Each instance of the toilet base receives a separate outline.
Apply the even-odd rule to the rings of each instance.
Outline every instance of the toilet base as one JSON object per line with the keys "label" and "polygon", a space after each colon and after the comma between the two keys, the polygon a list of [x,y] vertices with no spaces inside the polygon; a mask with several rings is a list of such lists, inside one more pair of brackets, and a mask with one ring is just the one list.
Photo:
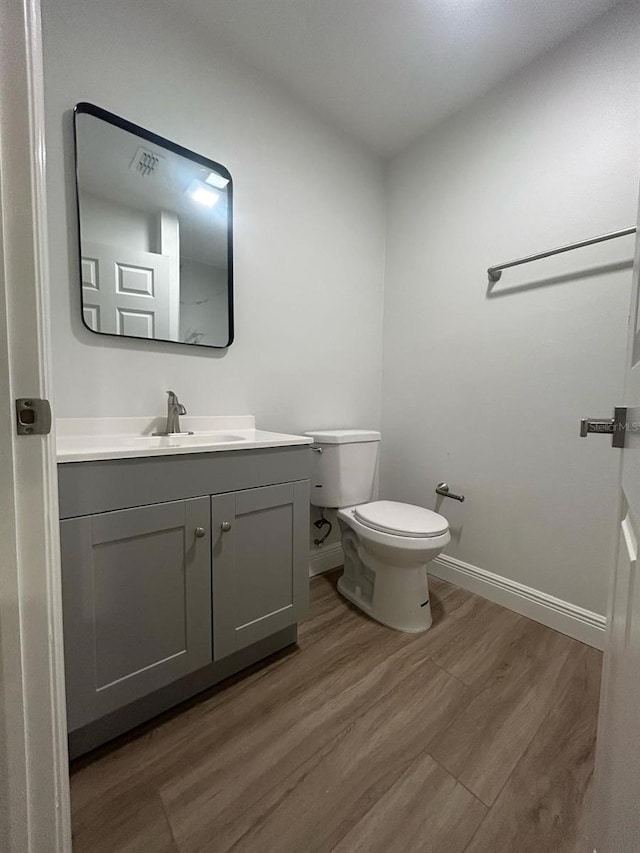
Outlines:
{"label": "toilet base", "polygon": [[338,589],[341,594],[375,620],[393,629],[410,633],[424,632],[431,626],[432,620],[426,563],[421,561],[406,565],[390,564],[369,550],[352,529],[340,519],[344,560],[344,571],[338,582]]}
{"label": "toilet base", "polygon": [[422,617],[424,624],[420,626],[410,626],[393,624],[385,619],[378,613],[373,611],[371,606],[362,595],[362,591],[359,588],[355,589],[351,589],[344,573],[338,580],[337,587],[342,596],[360,609],[370,617],[387,627],[406,633],[421,633],[431,628],[432,620],[430,604],[428,600],[422,609]]}

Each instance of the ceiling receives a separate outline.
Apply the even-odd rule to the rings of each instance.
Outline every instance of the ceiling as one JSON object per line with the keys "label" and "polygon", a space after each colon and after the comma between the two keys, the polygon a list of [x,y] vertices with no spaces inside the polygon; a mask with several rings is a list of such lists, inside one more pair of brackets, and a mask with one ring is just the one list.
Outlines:
{"label": "ceiling", "polygon": [[261,73],[271,77],[326,118],[376,152],[387,155],[400,150],[439,121],[615,5],[618,0],[181,0],[179,10]]}

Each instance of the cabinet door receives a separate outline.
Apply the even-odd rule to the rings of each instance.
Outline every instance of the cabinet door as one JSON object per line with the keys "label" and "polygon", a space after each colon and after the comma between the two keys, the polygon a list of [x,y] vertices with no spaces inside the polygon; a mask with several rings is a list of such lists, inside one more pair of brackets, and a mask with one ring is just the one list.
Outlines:
{"label": "cabinet door", "polygon": [[308,604],[308,527],[309,503],[308,480],[218,495],[212,498],[214,659],[220,659],[301,620],[305,615]]}
{"label": "cabinet door", "polygon": [[66,670],[69,729],[74,730],[211,662],[211,575],[209,497],[205,497],[70,519],[61,522],[61,539]]}

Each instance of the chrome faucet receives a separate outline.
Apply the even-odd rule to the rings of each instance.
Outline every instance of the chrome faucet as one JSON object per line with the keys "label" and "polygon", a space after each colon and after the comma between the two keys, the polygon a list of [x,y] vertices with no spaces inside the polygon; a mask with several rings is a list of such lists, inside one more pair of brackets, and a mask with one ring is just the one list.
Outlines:
{"label": "chrome faucet", "polygon": [[189,435],[194,434],[190,431],[182,431],[180,425],[180,415],[186,415],[187,411],[184,405],[180,403],[177,396],[174,391],[167,390],[168,397],[167,414],[166,431],[162,433],[155,433],[155,435]]}

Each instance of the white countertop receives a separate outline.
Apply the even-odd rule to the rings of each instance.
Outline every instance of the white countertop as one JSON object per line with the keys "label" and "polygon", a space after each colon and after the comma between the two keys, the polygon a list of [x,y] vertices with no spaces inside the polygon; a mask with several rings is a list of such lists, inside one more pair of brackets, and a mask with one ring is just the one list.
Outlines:
{"label": "white countertop", "polygon": [[254,415],[201,417],[184,415],[180,420],[182,430],[192,432],[192,435],[153,436],[153,432],[160,432],[165,429],[166,419],[162,417],[102,418],[65,418],[56,420],[57,463],[116,459],[265,448],[309,444],[313,443],[310,437],[278,433],[256,429]]}

